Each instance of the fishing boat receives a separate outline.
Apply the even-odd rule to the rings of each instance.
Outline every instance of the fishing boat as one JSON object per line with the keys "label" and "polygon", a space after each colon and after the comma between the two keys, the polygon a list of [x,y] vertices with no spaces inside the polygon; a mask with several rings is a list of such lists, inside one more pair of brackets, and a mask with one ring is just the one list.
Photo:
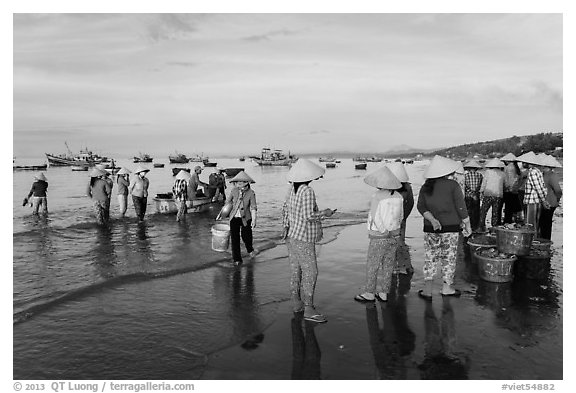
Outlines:
{"label": "fishing boat", "polygon": [[139,153],[139,156],[134,156],[133,158],[133,162],[136,163],[148,163],[153,162],[153,157],[146,153]]}
{"label": "fishing boat", "polygon": [[169,156],[169,159],[170,163],[188,163],[189,161],[185,154],[180,154],[182,153],[175,152],[175,154]]}
{"label": "fishing boat", "polygon": [[326,162],[325,164],[326,168],[334,168],[336,167],[336,163],[334,162]]}
{"label": "fishing boat", "polygon": [[153,166],[155,168],[163,168],[165,164],[163,163],[154,163]]}
{"label": "fishing boat", "polygon": [[196,154],[194,157],[189,158],[189,162],[200,162],[204,163],[205,161],[209,161],[209,157],[207,157],[203,156],[203,152],[201,155]]}
{"label": "fishing boat", "polygon": [[355,164],[355,169],[361,170],[365,170],[367,167],[367,163],[365,162],[361,163],[359,163]]}
{"label": "fishing boat", "polygon": [[326,157],[321,157],[319,158],[319,162],[335,162],[336,159],[334,157],[328,156]]}
{"label": "fishing boat", "polygon": [[88,165],[73,165],[72,167],[71,165],[71,170],[74,171],[88,171],[89,167]]}
{"label": "fishing boat", "polygon": [[382,160],[382,158],[380,157],[372,156],[370,157],[366,157],[366,162],[381,162]]}
{"label": "fishing boat", "polygon": [[251,157],[258,165],[263,166],[289,166],[293,163],[296,162],[297,158],[289,153],[288,155],[284,154],[282,150],[272,150],[268,147],[263,148],[260,157],[255,156]]}
{"label": "fishing boat", "polygon": [[186,171],[190,173],[191,171],[191,169],[189,168],[172,168],[173,177],[174,176],[175,176],[182,170]]}
{"label": "fishing boat", "polygon": [[[206,212],[212,209],[216,212],[218,212],[223,203],[222,201],[215,201],[213,202],[211,197],[200,197],[191,201],[186,201],[187,207],[187,213],[199,213]],[[163,194],[158,194],[153,199],[157,213],[164,214],[176,214],[178,210],[178,206],[171,193],[165,193]]]}
{"label": "fishing boat", "polygon": [[357,156],[353,158],[353,161],[358,162],[366,162],[366,158],[361,156]]}
{"label": "fishing boat", "polygon": [[39,171],[46,170],[47,168],[47,164],[43,165],[13,165],[13,170],[30,170]]}
{"label": "fishing boat", "polygon": [[203,162],[203,165],[206,167],[216,167],[217,165],[217,163],[215,162],[211,162],[207,159],[206,158]]}
{"label": "fishing boat", "polygon": [[46,157],[47,157],[49,166],[93,166],[97,164],[105,162],[109,162],[109,158],[94,153],[86,148],[82,150],[77,154],[74,154],[70,149],[66,142],[65,143],[68,152],[64,154],[54,155],[56,154],[45,153]]}
{"label": "fishing boat", "polygon": [[225,168],[224,170],[226,174],[227,177],[233,177],[237,175],[240,172],[244,170],[244,168],[240,168],[232,167],[230,168]]}
{"label": "fishing boat", "polygon": [[244,162],[245,161],[245,157],[243,156],[239,158],[239,161]]}

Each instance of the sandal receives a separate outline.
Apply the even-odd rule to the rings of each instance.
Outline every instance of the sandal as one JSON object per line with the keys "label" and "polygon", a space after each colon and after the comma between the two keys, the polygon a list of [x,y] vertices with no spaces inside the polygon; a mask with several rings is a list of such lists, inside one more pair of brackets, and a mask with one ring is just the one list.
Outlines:
{"label": "sandal", "polygon": [[304,316],[304,320],[317,323],[324,323],[328,322],[325,316],[321,314],[315,314],[311,316]]}
{"label": "sandal", "polygon": [[447,297],[460,297],[461,295],[461,291],[457,289],[456,288],[454,293],[447,294],[441,293],[442,296]]}
{"label": "sandal", "polygon": [[379,294],[381,293],[376,293],[375,296],[376,299],[378,299],[378,301],[383,302],[387,302],[388,300],[386,295],[386,298],[384,298]]}
{"label": "sandal", "polygon": [[365,297],[364,294],[359,294],[354,297],[354,300],[362,303],[371,302],[375,302],[375,298],[371,299]]}
{"label": "sandal", "polygon": [[428,301],[432,301],[432,295],[428,295],[424,294],[423,290],[419,290],[418,292],[418,296]]}

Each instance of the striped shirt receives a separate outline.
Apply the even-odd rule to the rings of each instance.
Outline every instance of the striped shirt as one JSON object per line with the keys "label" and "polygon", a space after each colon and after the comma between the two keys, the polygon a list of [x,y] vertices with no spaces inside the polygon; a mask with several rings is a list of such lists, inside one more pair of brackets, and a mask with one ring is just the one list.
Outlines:
{"label": "striped shirt", "polygon": [[481,184],[482,184],[483,177],[481,173],[477,171],[467,171],[465,175],[465,197],[477,196],[479,193]]}
{"label": "striped shirt", "polygon": [[187,190],[188,184],[186,180],[184,179],[177,179],[174,184],[172,189],[173,193],[174,199],[181,201],[185,201],[188,199],[187,196]]}
{"label": "striped shirt", "polygon": [[538,169],[533,167],[529,169],[526,181],[525,187],[524,204],[535,204],[542,203],[546,200],[547,194],[547,188],[543,178],[543,173]]}
{"label": "striped shirt", "polygon": [[288,229],[288,237],[302,241],[314,243],[322,239],[323,234],[314,190],[306,184],[301,184],[296,194],[292,186],[283,207],[283,226]]}

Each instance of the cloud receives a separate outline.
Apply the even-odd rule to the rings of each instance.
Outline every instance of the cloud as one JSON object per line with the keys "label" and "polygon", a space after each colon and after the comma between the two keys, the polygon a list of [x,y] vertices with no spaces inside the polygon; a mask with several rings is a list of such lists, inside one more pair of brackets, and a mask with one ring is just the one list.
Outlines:
{"label": "cloud", "polygon": [[194,33],[198,31],[198,24],[207,16],[202,14],[159,14],[155,15],[148,15],[144,16],[145,26],[144,38],[150,42],[155,44],[163,41],[170,40],[184,39]]}
{"label": "cloud", "polygon": [[266,33],[265,34],[250,36],[244,38],[241,40],[253,42],[266,41],[267,41],[275,37],[282,36],[286,36],[298,34],[298,32],[285,29],[281,29],[283,30],[277,30]]}
{"label": "cloud", "polygon": [[197,67],[199,64],[200,63],[181,61],[172,61],[165,63],[169,66],[184,67]]}

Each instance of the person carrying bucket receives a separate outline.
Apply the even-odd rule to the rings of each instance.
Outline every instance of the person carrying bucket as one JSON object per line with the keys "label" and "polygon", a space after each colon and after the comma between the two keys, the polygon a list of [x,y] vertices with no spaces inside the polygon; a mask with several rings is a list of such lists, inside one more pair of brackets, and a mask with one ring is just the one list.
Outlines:
{"label": "person carrying bucket", "polygon": [[185,216],[187,212],[188,191],[189,183],[191,178],[191,174],[185,170],[180,170],[176,177],[172,190],[174,199],[178,205],[178,211],[176,217],[177,222],[181,221]]}
{"label": "person carrying bucket", "polygon": [[218,220],[226,216],[230,216],[230,238],[232,245],[232,256],[234,265],[238,266],[243,263],[240,245],[240,238],[243,241],[247,251],[253,259],[258,254],[258,250],[253,248],[253,236],[252,229],[256,227],[257,223],[257,208],[255,192],[251,189],[250,184],[256,183],[250,176],[243,171],[241,171],[229,182],[235,186],[230,193],[223,208],[216,218]]}

